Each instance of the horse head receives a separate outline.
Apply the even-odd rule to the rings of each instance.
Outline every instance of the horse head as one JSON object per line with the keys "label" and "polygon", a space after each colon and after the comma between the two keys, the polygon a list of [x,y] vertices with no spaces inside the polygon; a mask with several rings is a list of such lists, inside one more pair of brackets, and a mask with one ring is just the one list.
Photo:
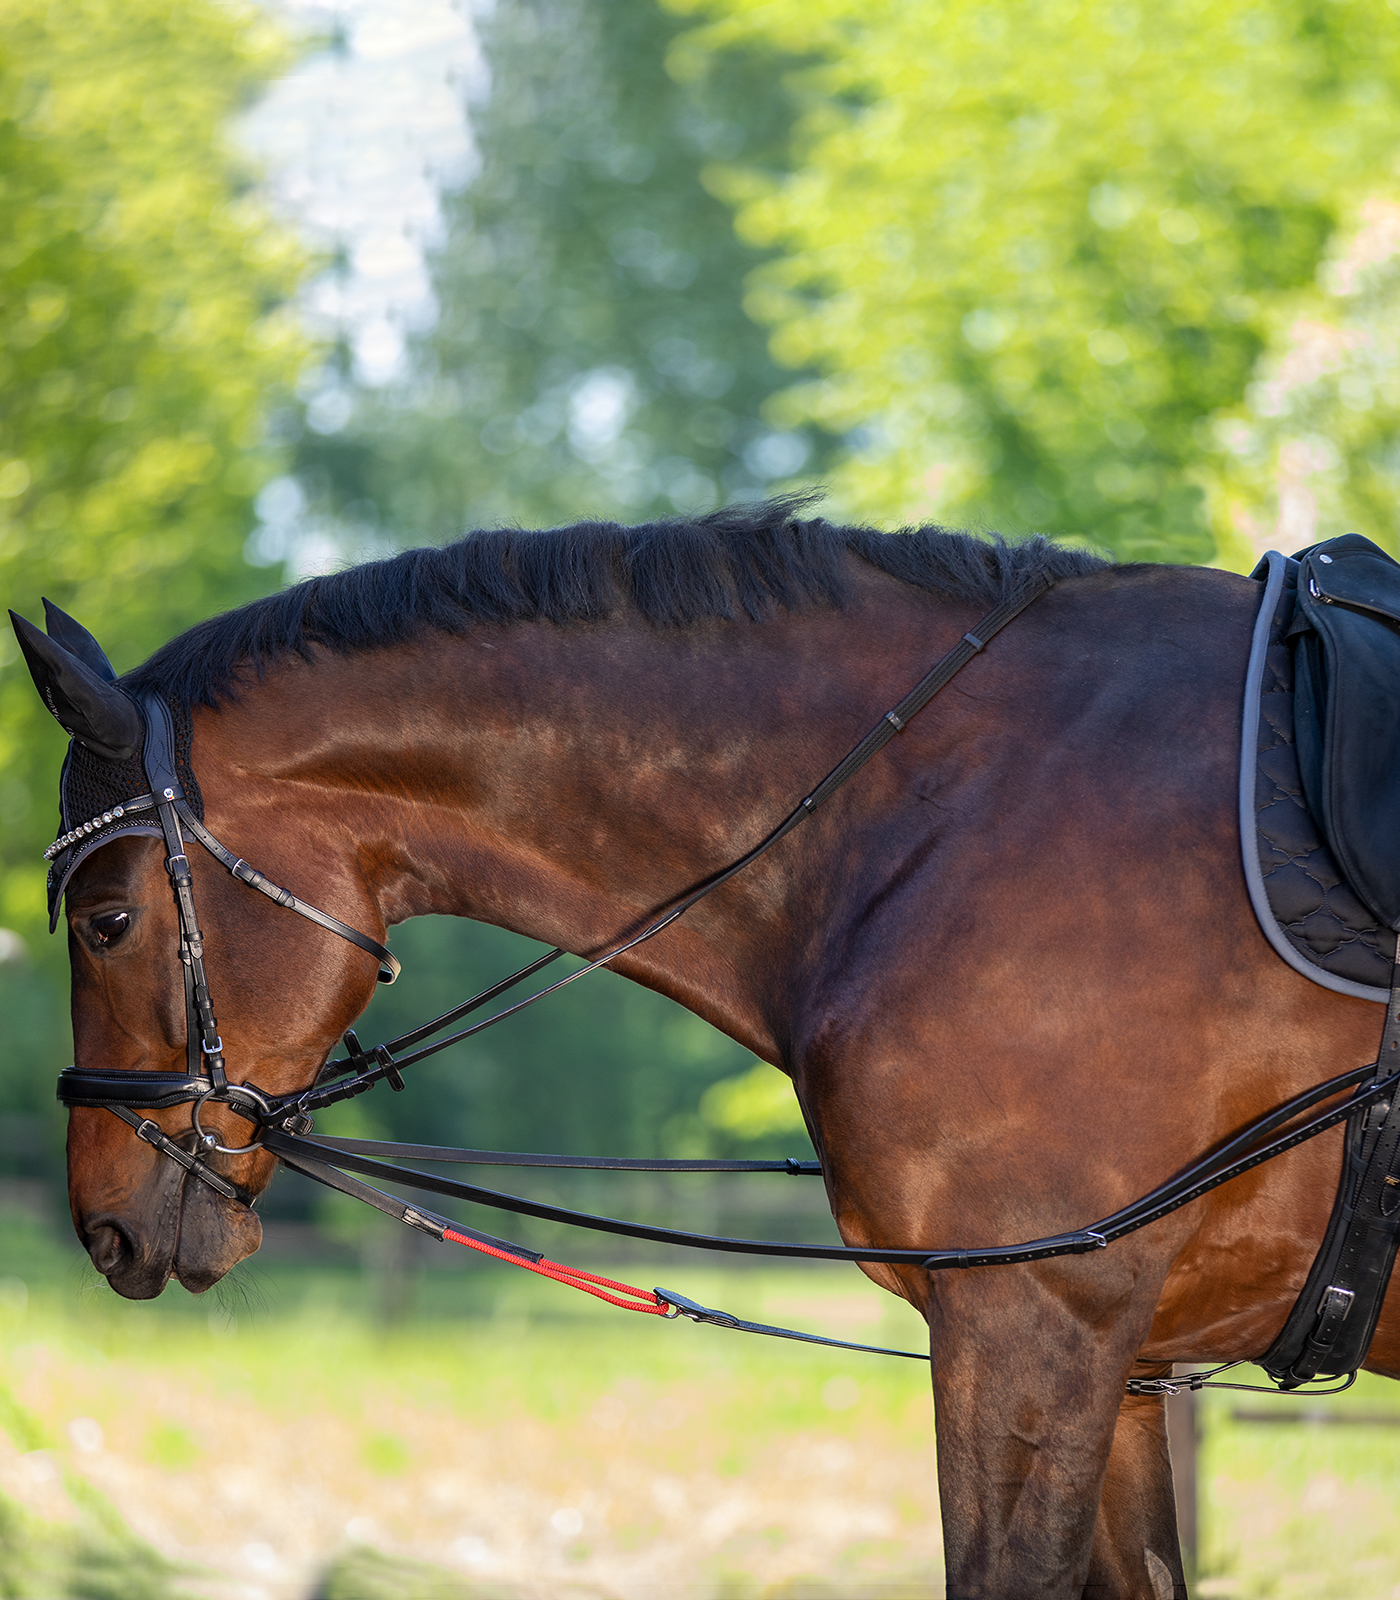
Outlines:
{"label": "horse head", "polygon": [[[201,1073],[224,1073],[222,1052],[211,1059],[207,1039],[229,1036],[228,1083],[254,1082],[266,1097],[305,1089],[373,988],[372,966],[361,954],[297,944],[297,918],[286,918],[203,856],[190,890],[198,902],[200,958],[210,969],[219,1019],[201,1034],[186,982],[191,943],[172,884],[170,845],[148,774],[152,719],[120,685],[103,649],[86,629],[45,600],[47,633],[11,612],[15,632],[41,698],[72,740],[62,777],[62,833],[48,852],[51,925],[66,910],[71,967],[75,1063],[80,1073],[165,1074],[188,1085]],[[251,1205],[271,1178],[276,1162],[262,1150],[220,1154],[256,1141],[256,1129],[238,1112],[238,1098],[212,1097],[195,1119],[188,1096],[162,1109],[137,1095],[125,1120],[105,1105],[71,1104],[68,1137],[69,1196],[73,1222],[98,1271],[126,1298],[150,1298],[175,1275],[187,1289],[200,1293],[260,1245],[261,1225]],[[198,1160],[215,1181],[202,1181],[161,1151],[147,1136],[162,1136]],[[185,749],[180,759],[186,778],[167,787],[202,808]],[[272,823],[261,840],[277,859],[277,826]],[[288,972],[327,981],[288,986]],[[184,827],[172,812],[178,840],[189,837],[189,811]]]}

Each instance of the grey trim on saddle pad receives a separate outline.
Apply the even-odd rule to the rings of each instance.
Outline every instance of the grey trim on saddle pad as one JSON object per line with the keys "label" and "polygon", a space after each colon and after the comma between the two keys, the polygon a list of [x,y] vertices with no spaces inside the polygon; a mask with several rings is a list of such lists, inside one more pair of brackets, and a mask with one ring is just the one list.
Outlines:
{"label": "grey trim on saddle pad", "polygon": [[1244,872],[1256,918],[1273,948],[1292,968],[1326,988],[1353,997],[1383,1003],[1388,999],[1396,939],[1362,903],[1342,876],[1305,802],[1293,730],[1293,657],[1284,637],[1293,617],[1298,563],[1270,551],[1253,574],[1264,586],[1253,636],[1246,681],[1241,747],[1240,823]]}

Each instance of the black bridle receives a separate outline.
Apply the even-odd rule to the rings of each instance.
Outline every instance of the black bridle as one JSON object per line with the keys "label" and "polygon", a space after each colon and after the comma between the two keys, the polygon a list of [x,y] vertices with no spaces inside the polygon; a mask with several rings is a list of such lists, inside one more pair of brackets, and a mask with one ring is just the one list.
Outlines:
{"label": "black bridle", "polygon": [[[558,947],[440,1016],[367,1052],[347,1030],[345,1058],[326,1063],[309,1089],[281,1096],[229,1079],[205,966],[185,834],[214,856],[238,880],[377,958],[381,982],[394,982],[401,965],[384,945],[273,883],[217,840],[190,808],[177,774],[170,709],[154,694],[140,701],[147,728],[143,759],[150,790],[114,809],[117,814],[155,809],[177,910],[187,1018],[187,1073],[68,1067],[59,1075],[58,1097],[66,1106],[110,1109],[141,1138],[219,1194],[249,1204],[252,1196],[200,1158],[214,1152],[240,1156],[262,1148],[285,1165],[439,1239],[450,1230],[525,1260],[538,1254],[406,1203],[343,1169],[505,1211],[661,1243],[766,1256],[885,1263],[935,1270],[1018,1264],[1098,1250],[1202,1197],[1206,1192],[1391,1098],[1400,1087],[1400,1071],[1380,1078],[1380,1061],[1339,1074],[1253,1119],[1242,1131],[1133,1203],[1084,1228],[1015,1245],[936,1250],[866,1246],[823,1246],[720,1237],[626,1222],[562,1208],[394,1165],[393,1157],[449,1163],[641,1171],[822,1173],[818,1162],[649,1160],[534,1155],[308,1136],[315,1112],[365,1092],[382,1080],[401,1091],[403,1069],[485,1030],[649,941],[786,837],[882,749],[991,639],[1054,583],[1042,574],[981,619],[767,836],[742,856],[681,897],[635,934],[578,970],[481,1020],[429,1044],[425,1041],[506,993],[566,953]],[[224,1104],[258,1131],[245,1146],[223,1146],[201,1123],[202,1109]],[[191,1104],[194,1150],[167,1136],[152,1119],[135,1113]],[[668,1303],[684,1316],[786,1337],[808,1337],[741,1321],[672,1295]],[[1400,946],[1383,1047],[1400,1050]],[[1350,1089],[1346,1102],[1296,1123],[1296,1119]],[[82,826],[59,837],[48,856],[72,845],[85,832]],[[1132,1392],[1162,1392],[1166,1379],[1130,1382]]]}
{"label": "black bridle", "polygon": [[[247,1199],[243,1191],[167,1136],[150,1118],[136,1118],[131,1108],[159,1109],[190,1102],[197,1151],[242,1154],[258,1148],[258,1140],[242,1147],[223,1146],[200,1126],[201,1105],[223,1103],[259,1123],[272,1109],[271,1099],[251,1085],[230,1083],[204,959],[204,944],[194,901],[192,872],[185,848],[186,831],[240,880],[289,909],[377,957],[381,982],[393,983],[401,965],[384,945],[280,887],[220,843],[190,808],[176,769],[174,730],[168,707],[157,695],[146,695],[140,702],[146,729],[143,759],[149,792],[124,801],[117,815],[154,811],[165,845],[165,863],[177,910],[186,1017],[187,1074],[142,1074],[149,1082],[143,1087],[132,1073],[68,1068],[60,1076],[59,1099],[70,1105],[104,1105],[132,1126],[139,1136],[227,1198]],[[57,854],[103,820],[99,818],[60,836],[47,854]]]}

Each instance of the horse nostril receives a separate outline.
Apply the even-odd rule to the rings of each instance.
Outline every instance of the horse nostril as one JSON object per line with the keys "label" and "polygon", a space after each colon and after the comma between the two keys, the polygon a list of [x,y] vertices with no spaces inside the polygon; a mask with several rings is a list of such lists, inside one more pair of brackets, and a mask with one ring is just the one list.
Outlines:
{"label": "horse nostril", "polygon": [[106,1277],[122,1267],[129,1257],[128,1243],[121,1231],[113,1225],[108,1224],[95,1227],[88,1231],[86,1243],[89,1254],[97,1271]]}

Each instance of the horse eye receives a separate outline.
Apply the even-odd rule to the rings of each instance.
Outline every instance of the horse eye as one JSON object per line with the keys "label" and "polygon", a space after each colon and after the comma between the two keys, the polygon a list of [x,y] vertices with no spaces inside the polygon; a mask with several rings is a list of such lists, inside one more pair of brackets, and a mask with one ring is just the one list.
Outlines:
{"label": "horse eye", "polygon": [[120,940],[128,930],[131,918],[125,910],[101,914],[91,919],[90,926],[98,942],[105,946],[114,944]]}

